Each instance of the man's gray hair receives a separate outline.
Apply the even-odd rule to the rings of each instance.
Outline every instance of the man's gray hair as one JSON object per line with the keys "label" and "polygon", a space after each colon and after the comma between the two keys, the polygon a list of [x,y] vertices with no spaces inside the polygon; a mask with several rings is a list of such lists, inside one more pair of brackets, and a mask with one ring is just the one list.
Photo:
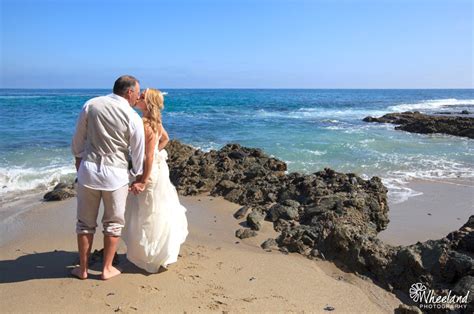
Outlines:
{"label": "man's gray hair", "polygon": [[120,96],[124,96],[127,92],[130,89],[134,90],[137,82],[139,82],[136,78],[130,75],[125,75],[121,76],[115,81],[113,89],[113,93]]}

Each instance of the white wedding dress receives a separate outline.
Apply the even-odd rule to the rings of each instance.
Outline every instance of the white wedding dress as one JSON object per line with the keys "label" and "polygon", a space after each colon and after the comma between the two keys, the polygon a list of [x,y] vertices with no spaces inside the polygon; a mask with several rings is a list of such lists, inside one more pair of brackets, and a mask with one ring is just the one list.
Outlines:
{"label": "white wedding dress", "polygon": [[169,178],[169,169],[166,161],[168,155],[164,149],[159,152],[157,143],[154,154],[154,159],[150,178],[144,191],[137,196],[132,193],[128,195],[125,217],[125,226],[123,230],[123,239],[127,246],[127,259],[137,266],[151,273],[157,273],[161,266],[166,267],[177,260],[181,244],[185,241],[188,234],[186,214],[186,208],[180,204],[177,192]]}

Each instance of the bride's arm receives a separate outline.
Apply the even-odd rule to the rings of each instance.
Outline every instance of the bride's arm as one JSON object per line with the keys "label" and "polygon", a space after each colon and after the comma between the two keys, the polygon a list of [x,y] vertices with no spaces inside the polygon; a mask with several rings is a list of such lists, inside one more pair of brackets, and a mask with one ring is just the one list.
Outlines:
{"label": "bride's arm", "polygon": [[160,130],[161,136],[159,143],[159,147],[158,147],[160,151],[165,148],[169,141],[169,137],[167,132],[164,128],[162,124],[160,124],[161,132]]}
{"label": "bride's arm", "polygon": [[153,131],[149,125],[145,125],[145,155],[143,171],[142,176],[138,180],[133,183],[132,191],[137,194],[143,191],[150,176],[154,158],[154,148],[156,144],[156,135]]}

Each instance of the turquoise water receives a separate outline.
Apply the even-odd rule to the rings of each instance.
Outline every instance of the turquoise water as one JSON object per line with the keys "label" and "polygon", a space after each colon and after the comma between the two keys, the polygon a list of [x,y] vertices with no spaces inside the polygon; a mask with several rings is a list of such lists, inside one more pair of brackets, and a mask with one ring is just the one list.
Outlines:
{"label": "turquoise water", "polygon": [[[327,166],[341,172],[354,172],[367,177],[379,175],[389,187],[391,201],[402,201],[417,192],[406,188],[406,183],[416,178],[435,179],[458,178],[474,181],[474,140],[443,135],[423,135],[394,130],[394,125],[370,124],[361,121],[366,115],[379,116],[389,112],[415,110],[425,112],[474,110],[474,90],[221,90],[190,90],[164,89],[168,94],[165,99],[164,123],[171,137],[205,150],[216,149],[229,142],[236,142],[246,146],[263,148],[266,152],[288,163],[289,171],[315,172]],[[73,159],[69,147],[78,114],[84,102],[92,97],[107,94],[109,90],[12,90],[2,89],[0,93],[0,173],[1,198],[10,193],[48,188],[62,178],[74,177]]]}

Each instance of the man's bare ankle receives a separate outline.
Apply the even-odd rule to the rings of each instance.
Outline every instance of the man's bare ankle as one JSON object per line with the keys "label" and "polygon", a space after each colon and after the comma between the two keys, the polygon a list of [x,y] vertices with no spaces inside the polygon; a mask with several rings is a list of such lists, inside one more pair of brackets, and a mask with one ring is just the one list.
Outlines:
{"label": "man's bare ankle", "polygon": [[107,280],[114,277],[119,275],[120,273],[121,275],[121,271],[113,266],[109,266],[111,267],[104,267],[103,271],[101,275],[101,277],[103,280]]}
{"label": "man's bare ankle", "polygon": [[82,280],[87,279],[88,275],[87,269],[83,269],[80,267],[75,267],[71,272],[72,275],[77,278]]}

